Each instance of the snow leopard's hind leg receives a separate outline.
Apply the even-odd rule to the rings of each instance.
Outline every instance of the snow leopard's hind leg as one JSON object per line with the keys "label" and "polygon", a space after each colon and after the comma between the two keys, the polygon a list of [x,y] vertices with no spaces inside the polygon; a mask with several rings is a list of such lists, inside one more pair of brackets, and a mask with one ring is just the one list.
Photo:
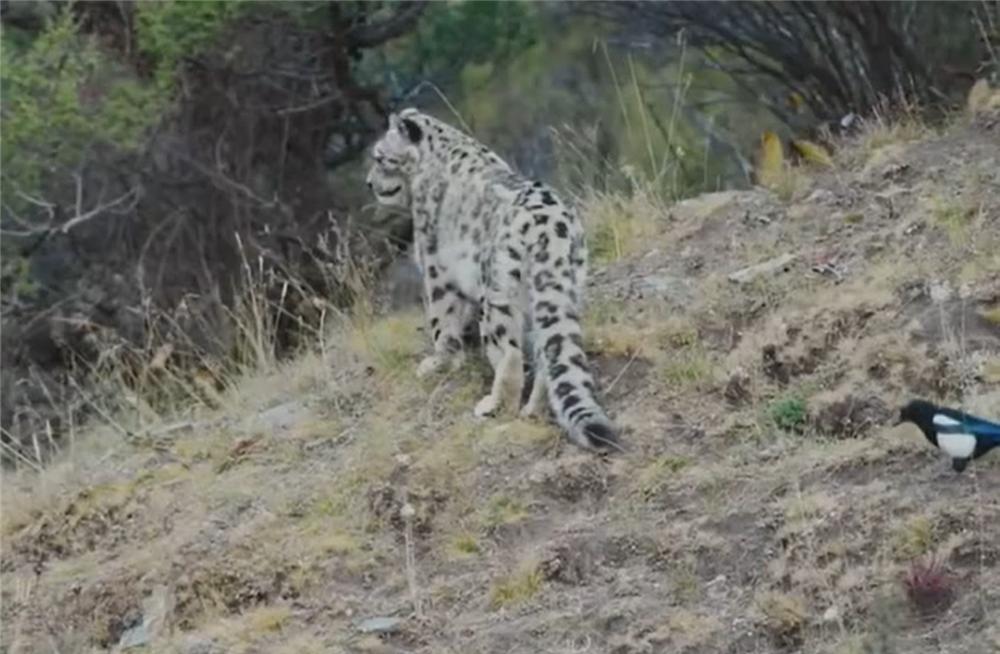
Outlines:
{"label": "snow leopard's hind leg", "polygon": [[541,344],[536,344],[534,348],[532,359],[533,376],[530,394],[519,414],[524,418],[539,417],[548,406],[547,387],[547,373],[543,350]]}
{"label": "snow leopard's hind leg", "polygon": [[474,414],[480,417],[493,414],[506,405],[516,408],[520,403],[524,381],[523,329],[524,325],[523,287],[520,281],[520,265],[522,258],[517,249],[512,248],[498,248],[491,258],[487,288],[481,303],[480,331],[483,344],[494,374],[490,392],[477,403]]}

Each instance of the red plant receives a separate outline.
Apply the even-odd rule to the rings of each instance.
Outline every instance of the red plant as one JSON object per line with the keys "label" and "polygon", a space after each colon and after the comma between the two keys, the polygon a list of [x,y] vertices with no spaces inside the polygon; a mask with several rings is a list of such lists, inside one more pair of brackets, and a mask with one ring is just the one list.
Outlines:
{"label": "red plant", "polygon": [[909,600],[921,615],[930,616],[944,612],[951,604],[955,598],[954,577],[948,573],[942,561],[933,557],[912,560],[909,569],[903,574],[903,581]]}

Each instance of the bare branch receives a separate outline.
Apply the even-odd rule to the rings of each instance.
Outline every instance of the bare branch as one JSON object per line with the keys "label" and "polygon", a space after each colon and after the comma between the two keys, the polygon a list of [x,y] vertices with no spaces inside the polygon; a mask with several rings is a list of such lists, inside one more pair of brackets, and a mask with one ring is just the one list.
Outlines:
{"label": "bare branch", "polygon": [[820,121],[836,120],[848,111],[868,111],[883,98],[899,97],[901,93],[919,100],[941,99],[937,93],[933,66],[920,48],[944,16],[962,11],[948,3],[848,1],[811,2],[762,0],[758,2],[703,2],[688,0],[673,0],[668,2],[600,1],[573,4],[573,10],[626,26],[628,33],[668,38],[684,29],[694,45],[728,54],[718,66],[733,76],[744,75],[772,78],[775,88],[783,88],[800,96]]}
{"label": "bare branch", "polygon": [[65,234],[76,227],[114,209],[119,209],[117,213],[127,212],[133,209],[141,196],[141,189],[137,186],[111,201],[102,203],[88,210],[83,210],[83,179],[81,175],[74,173],[75,187],[75,215],[62,224],[56,224],[56,217],[59,212],[59,205],[33,196],[19,190],[15,192],[19,197],[30,204],[44,209],[49,216],[44,225],[32,226],[25,219],[20,217],[5,204],[6,215],[25,230],[0,230],[2,234],[12,237],[24,237],[38,235],[46,235],[56,232]]}
{"label": "bare branch", "polygon": [[[109,211],[129,201],[129,203],[122,211],[130,211],[138,201],[141,196],[140,187],[134,187],[112,201],[100,205],[84,213],[79,213],[57,229],[62,233],[65,234],[75,227],[92,219],[107,211]],[[78,202],[77,207],[79,212],[80,205]]]}

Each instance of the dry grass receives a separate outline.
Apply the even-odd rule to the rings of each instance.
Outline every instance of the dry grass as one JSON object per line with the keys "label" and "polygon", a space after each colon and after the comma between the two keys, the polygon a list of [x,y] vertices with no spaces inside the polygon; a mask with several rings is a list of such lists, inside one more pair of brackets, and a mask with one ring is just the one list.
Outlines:
{"label": "dry grass", "polygon": [[595,264],[605,264],[620,260],[627,256],[648,248],[649,240],[663,233],[667,214],[667,204],[663,196],[650,182],[630,177],[631,190],[624,194],[591,192],[579,199],[580,208],[587,230],[590,255]]}
{"label": "dry grass", "polygon": [[522,563],[513,573],[500,577],[493,585],[491,592],[491,605],[496,609],[506,608],[527,602],[536,596],[542,588],[543,578],[536,561],[530,560]]}
{"label": "dry grass", "polygon": [[[849,156],[848,163],[853,167],[870,165],[873,159],[889,149],[926,139],[935,132],[923,119],[918,107],[904,105],[891,108],[886,107],[876,110],[869,118],[862,119],[860,129],[851,147],[844,149]],[[856,157],[861,156],[860,162]]]}

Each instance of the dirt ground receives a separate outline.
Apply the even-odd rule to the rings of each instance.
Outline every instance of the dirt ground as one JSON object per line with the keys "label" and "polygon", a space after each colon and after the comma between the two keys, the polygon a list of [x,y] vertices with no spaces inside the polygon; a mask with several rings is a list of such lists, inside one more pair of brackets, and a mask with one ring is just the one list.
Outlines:
{"label": "dirt ground", "polygon": [[[148,651],[205,654],[218,652],[671,653],[983,654],[1000,650],[1000,451],[986,456],[958,475],[912,426],[893,426],[900,404],[913,397],[928,397],[1000,420],[1000,122],[961,120],[943,131],[873,129],[838,151],[834,169],[798,171],[783,189],[716,193],[666,207],[620,197],[617,222],[596,226],[615,236],[615,256],[595,259],[588,297],[585,337],[611,414],[622,427],[626,453],[602,458],[569,446],[552,425],[503,417],[477,422],[471,410],[488,383],[482,362],[423,383],[413,373],[426,344],[415,309],[353,320],[337,328],[319,352],[245,382],[226,396],[225,408],[199,411],[138,430],[108,420],[44,472],[8,472],[3,480],[2,649],[6,652]],[[784,256],[781,264],[735,283],[730,274]],[[609,207],[584,204],[585,216],[606,215]]]}

